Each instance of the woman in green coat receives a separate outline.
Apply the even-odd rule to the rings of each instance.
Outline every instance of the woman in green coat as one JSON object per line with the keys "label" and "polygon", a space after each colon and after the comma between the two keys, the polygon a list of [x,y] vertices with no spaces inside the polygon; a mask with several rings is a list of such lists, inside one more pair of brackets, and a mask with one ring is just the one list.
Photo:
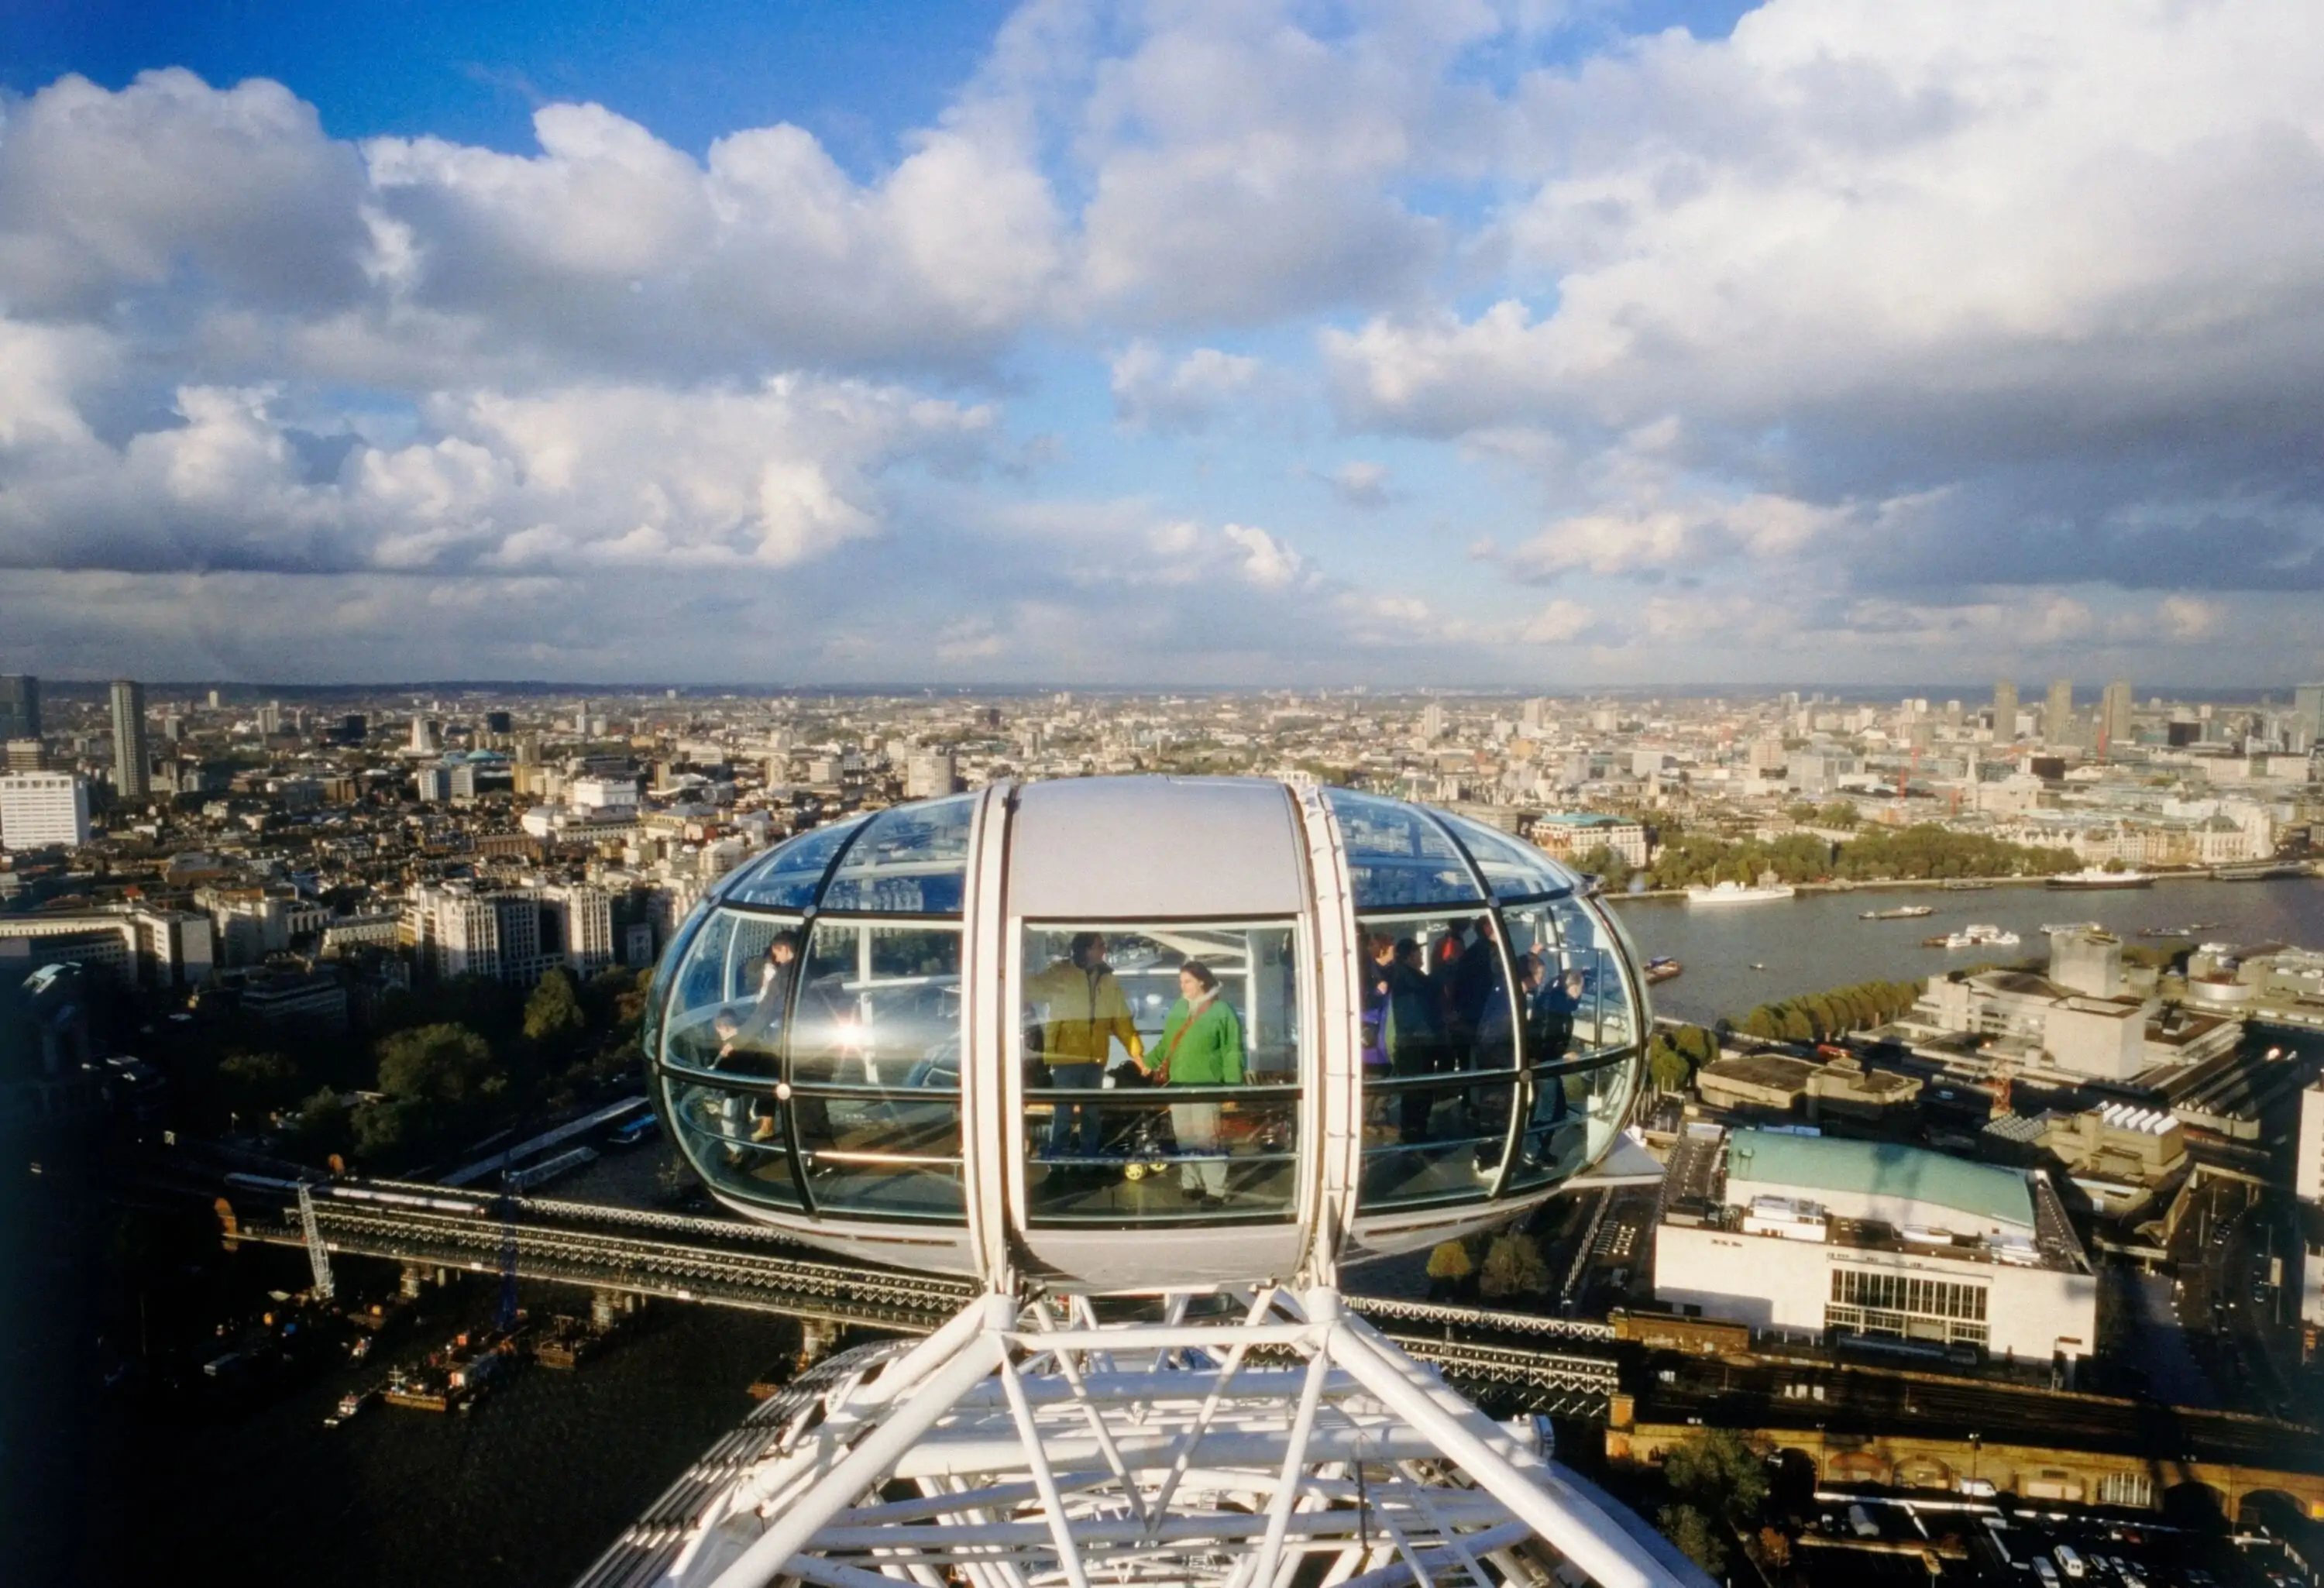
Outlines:
{"label": "woman in green coat", "polygon": [[[1179,969],[1181,997],[1169,1012],[1152,1054],[1163,1085],[1181,1086],[1240,1085],[1244,1082],[1243,1035],[1234,1011],[1218,995],[1218,976],[1200,961],[1188,959]],[[1181,1166],[1182,1194],[1189,1200],[1213,1206],[1225,1199],[1226,1167],[1220,1134],[1220,1104],[1204,1102],[1171,1104],[1169,1111],[1179,1153],[1186,1156]]]}

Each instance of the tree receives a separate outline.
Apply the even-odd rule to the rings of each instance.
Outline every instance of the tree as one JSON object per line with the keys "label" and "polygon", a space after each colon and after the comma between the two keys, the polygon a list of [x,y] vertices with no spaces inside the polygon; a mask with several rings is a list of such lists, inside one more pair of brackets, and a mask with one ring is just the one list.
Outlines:
{"label": "tree", "polygon": [[271,1052],[236,1052],[228,1054],[218,1065],[218,1076],[240,1109],[261,1110],[284,1105],[295,1097],[301,1078],[298,1066],[281,1053]]}
{"label": "tree", "polygon": [[1628,887],[1632,868],[1621,855],[1609,845],[1600,845],[1584,854],[1578,862],[1581,871],[1600,876],[1606,892],[1620,892]]}
{"label": "tree", "polygon": [[1738,1526],[1753,1519],[1769,1491],[1765,1461],[1741,1435],[1730,1429],[1703,1427],[1665,1453],[1663,1474],[1674,1495],[1684,1504]]}
{"label": "tree", "polygon": [[1440,1287],[1448,1291],[1456,1289],[1474,1273],[1475,1266],[1463,1240],[1451,1240],[1441,1242],[1431,1251],[1426,1266],[1426,1273],[1434,1287]]}
{"label": "tree", "polygon": [[1815,825],[1831,828],[1852,829],[1858,826],[1860,817],[1858,808],[1852,802],[1845,800],[1834,800],[1821,807],[1815,814]]}
{"label": "tree", "polygon": [[1679,1550],[1715,1579],[1722,1579],[1727,1553],[1718,1529],[1711,1519],[1692,1506],[1682,1504],[1661,1507],[1657,1514],[1657,1525]]}
{"label": "tree", "polygon": [[373,1162],[393,1155],[405,1145],[414,1105],[391,1099],[364,1104],[354,1112],[352,1118],[353,1148],[357,1158]]}
{"label": "tree", "polygon": [[1551,1278],[1536,1240],[1521,1232],[1507,1232],[1493,1239],[1479,1277],[1479,1288],[1485,1297],[1497,1299],[1539,1294],[1546,1290]]}
{"label": "tree", "polygon": [[1692,1066],[1686,1057],[1671,1046],[1658,1034],[1650,1045],[1647,1061],[1650,1079],[1658,1092],[1675,1093],[1685,1090],[1692,1077]]}
{"label": "tree", "polygon": [[578,1037],[587,1024],[572,981],[561,967],[552,967],[535,986],[525,1005],[521,1030],[528,1040],[549,1046],[561,1046]]}
{"label": "tree", "polygon": [[352,1141],[351,1113],[333,1089],[325,1086],[306,1099],[298,1108],[292,1133],[300,1151],[315,1159],[346,1149]]}
{"label": "tree", "polygon": [[498,1089],[490,1083],[505,1080],[495,1073],[489,1046],[475,1032],[457,1024],[436,1024],[394,1033],[378,1043],[379,1088],[396,1100],[457,1104]]}

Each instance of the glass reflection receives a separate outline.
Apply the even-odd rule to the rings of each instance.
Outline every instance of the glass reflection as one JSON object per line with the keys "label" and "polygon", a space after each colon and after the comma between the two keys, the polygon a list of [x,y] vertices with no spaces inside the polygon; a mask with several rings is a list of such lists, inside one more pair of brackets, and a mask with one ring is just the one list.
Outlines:
{"label": "glass reflection", "polygon": [[1515,1092],[1515,1078],[1507,1076],[1453,1085],[1440,1085],[1367,1092],[1364,1100],[1362,1162],[1359,1189],[1359,1211],[1409,1203],[1477,1199],[1489,1194],[1498,1177],[1505,1151]]}
{"label": "glass reflection", "polygon": [[1023,937],[1020,1031],[1029,1213],[1034,1223],[1140,1221],[1210,1214],[1279,1218],[1294,1211],[1301,1036],[1295,928],[1286,926],[1172,924],[1107,928],[1028,926]]}
{"label": "glass reflection", "polygon": [[782,844],[759,862],[740,871],[719,896],[726,901],[778,909],[801,910],[813,904],[833,858],[868,818],[858,817],[821,827]]}
{"label": "glass reflection", "polygon": [[1498,900],[1512,900],[1572,893],[1577,880],[1537,847],[1473,820],[1440,812],[1466,848]]}
{"label": "glass reflection", "polygon": [[809,1196],[818,1208],[844,1213],[952,1218],[965,1216],[960,1167],[960,933],[956,928],[892,927],[864,921],[818,921],[810,937],[789,1035],[791,1110]]}
{"label": "glass reflection", "polygon": [[880,814],[848,849],[821,900],[821,909],[831,911],[958,915],[962,909],[970,826],[975,796],[967,795],[891,809]]}
{"label": "glass reflection", "polygon": [[687,1153],[700,1172],[715,1186],[742,1198],[795,1207],[801,1205],[779,1104],[770,1094],[732,1091],[689,1081],[674,1080],[669,1085],[669,1108]]}
{"label": "glass reflection", "polygon": [[1353,901],[1358,909],[1483,901],[1483,895],[1468,866],[1434,819],[1417,807],[1340,789],[1326,789],[1323,793],[1340,826],[1348,860]]}

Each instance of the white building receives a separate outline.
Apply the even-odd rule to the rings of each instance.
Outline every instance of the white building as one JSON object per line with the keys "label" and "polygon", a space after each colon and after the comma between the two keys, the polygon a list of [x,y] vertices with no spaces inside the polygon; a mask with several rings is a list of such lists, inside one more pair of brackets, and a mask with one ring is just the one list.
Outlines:
{"label": "white building", "polygon": [[91,834],[87,785],[75,774],[27,771],[0,775],[0,850],[24,851],[56,846],[86,845]]}
{"label": "white building", "polygon": [[[567,968],[583,978],[612,966],[615,960],[611,898],[604,890],[589,885],[550,886],[540,890],[540,912],[546,922],[553,923],[553,939]],[[552,934],[543,933],[544,941]]]}
{"label": "white building", "polygon": [[1656,1299],[1764,1330],[1866,1333],[1980,1347],[1996,1355],[2080,1358],[2097,1344],[2097,1282],[2053,1187],[2043,1174],[2003,1168],[1894,1144],[1744,1130],[1716,1141],[1689,1140],[1674,1166],[1655,1255]]}
{"label": "white building", "polygon": [[956,774],[954,756],[949,750],[927,749],[914,752],[907,760],[903,796],[908,800],[949,795],[954,791]]}
{"label": "white building", "polygon": [[578,777],[571,783],[568,797],[570,803],[578,809],[591,810],[633,808],[639,803],[639,784],[635,777],[601,776]]}
{"label": "white building", "polygon": [[213,967],[212,937],[209,919],[202,914],[137,908],[0,917],[0,977],[21,977],[45,965],[70,960],[137,987],[197,986],[209,980]]}

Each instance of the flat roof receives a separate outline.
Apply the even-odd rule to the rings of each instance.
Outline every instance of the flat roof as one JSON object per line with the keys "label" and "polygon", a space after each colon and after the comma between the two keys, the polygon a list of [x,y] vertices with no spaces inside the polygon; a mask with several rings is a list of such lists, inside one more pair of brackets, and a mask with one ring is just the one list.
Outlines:
{"label": "flat roof", "polygon": [[1728,1178],[1840,1193],[1903,1196],[2029,1230],[2035,1224],[2035,1209],[2024,1177],[2019,1172],[1899,1144],[1743,1130],[1729,1137]]}

